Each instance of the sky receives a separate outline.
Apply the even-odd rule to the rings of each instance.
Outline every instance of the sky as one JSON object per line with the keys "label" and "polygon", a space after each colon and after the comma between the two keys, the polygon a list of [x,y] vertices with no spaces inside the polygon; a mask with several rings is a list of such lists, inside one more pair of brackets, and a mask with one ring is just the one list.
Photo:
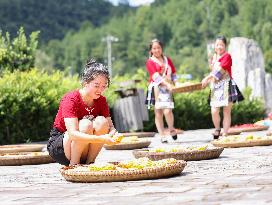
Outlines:
{"label": "sky", "polygon": [[[153,0],[129,0],[130,5],[133,6],[138,6],[151,3],[155,1]],[[108,0],[111,2],[115,5],[117,4],[119,0]]]}

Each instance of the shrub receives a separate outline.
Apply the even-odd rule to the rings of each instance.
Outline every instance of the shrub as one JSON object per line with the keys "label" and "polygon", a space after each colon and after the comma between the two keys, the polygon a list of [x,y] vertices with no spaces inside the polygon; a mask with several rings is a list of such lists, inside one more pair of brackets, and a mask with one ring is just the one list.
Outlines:
{"label": "shrub", "polygon": [[[199,129],[210,128],[214,127],[212,121],[210,107],[207,101],[209,90],[205,89],[206,90],[196,92],[180,94],[174,94],[175,107],[173,111],[175,120],[175,127],[187,130],[192,129]],[[259,120],[264,118],[265,112],[264,104],[262,100],[257,98],[251,99],[246,94],[245,100],[237,104],[233,104],[232,115],[232,125],[238,124],[249,123],[253,123]],[[154,115],[153,110],[150,110],[150,121],[145,123],[145,131],[156,130],[154,119]],[[222,120],[222,108],[220,114]]]}
{"label": "shrub", "polygon": [[0,143],[2,144],[17,143],[29,141],[39,141],[48,139],[49,134],[55,115],[56,115],[60,99],[64,93],[79,86],[77,77],[67,78],[60,72],[55,72],[51,75],[49,75],[36,69],[24,72],[16,71],[12,73],[7,71],[3,73],[3,75],[0,79],[0,137]]}
{"label": "shrub", "polygon": [[0,30],[0,71],[6,70],[6,69],[11,71],[18,70],[25,71],[30,69],[34,67],[35,59],[35,54],[38,43],[38,36],[39,32],[32,32],[29,37],[29,39],[28,40],[26,36],[23,28],[21,27],[18,32],[18,36],[15,38],[11,40],[8,32],[3,36]]}

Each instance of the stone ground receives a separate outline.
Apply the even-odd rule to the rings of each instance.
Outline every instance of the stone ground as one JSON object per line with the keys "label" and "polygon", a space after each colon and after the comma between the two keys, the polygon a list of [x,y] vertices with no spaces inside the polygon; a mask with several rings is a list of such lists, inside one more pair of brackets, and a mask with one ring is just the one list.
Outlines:
{"label": "stone ground", "polygon": [[[13,166],[2,166],[0,169],[0,204],[18,204],[22,205],[29,204],[102,204],[161,204],[165,205],[172,204],[235,204],[243,205],[244,204],[251,205],[272,204],[272,160],[271,156],[272,150],[272,146],[258,146],[260,147],[237,148],[226,148],[218,159],[197,161],[189,161],[181,175],[175,177],[151,180],[121,182],[105,183],[74,183],[65,181],[59,172],[60,165],[56,163],[37,165]],[[196,130],[192,131],[187,131],[179,137],[178,142],[166,144],[168,146],[177,145],[198,145],[207,143],[212,139],[211,134],[212,130]],[[117,161],[133,158],[132,151],[102,150],[96,162]],[[152,137],[151,147],[161,146],[160,140],[156,137]],[[265,132],[252,133],[261,136],[265,135]]]}

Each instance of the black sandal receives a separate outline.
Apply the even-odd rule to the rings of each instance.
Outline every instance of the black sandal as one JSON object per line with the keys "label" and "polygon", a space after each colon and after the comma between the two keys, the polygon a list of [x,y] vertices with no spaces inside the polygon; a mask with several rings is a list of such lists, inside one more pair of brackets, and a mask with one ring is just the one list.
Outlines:
{"label": "black sandal", "polygon": [[221,129],[220,127],[220,129],[216,129],[212,135],[213,135],[214,139],[218,139],[220,137]]}
{"label": "black sandal", "polygon": [[[173,140],[177,140],[178,136],[177,138],[177,133],[175,129],[173,130],[172,131],[171,129],[170,134]],[[172,134],[173,132],[173,136]]]}

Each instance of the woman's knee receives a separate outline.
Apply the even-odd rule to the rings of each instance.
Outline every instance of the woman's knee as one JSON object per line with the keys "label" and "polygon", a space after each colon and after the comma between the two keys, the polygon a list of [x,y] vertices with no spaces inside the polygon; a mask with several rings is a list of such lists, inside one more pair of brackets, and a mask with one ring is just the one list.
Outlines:
{"label": "woman's knee", "polygon": [[214,115],[219,115],[220,111],[220,109],[218,108],[212,108],[211,110],[211,114]]}
{"label": "woman's knee", "polygon": [[172,109],[164,109],[163,113],[166,115],[168,115],[172,114]]}
{"label": "woman's knee", "polygon": [[155,116],[158,117],[163,117],[163,111],[160,109],[155,109]]}
{"label": "woman's knee", "polygon": [[104,117],[102,116],[98,116],[94,119],[93,124],[94,134],[106,134],[108,133],[110,128],[108,120]]}
{"label": "woman's knee", "polygon": [[83,119],[79,121],[79,131],[85,133],[89,134],[93,134],[93,123],[88,119]]}
{"label": "woman's knee", "polygon": [[231,108],[229,107],[224,107],[223,112],[224,115],[230,115],[231,113]]}

